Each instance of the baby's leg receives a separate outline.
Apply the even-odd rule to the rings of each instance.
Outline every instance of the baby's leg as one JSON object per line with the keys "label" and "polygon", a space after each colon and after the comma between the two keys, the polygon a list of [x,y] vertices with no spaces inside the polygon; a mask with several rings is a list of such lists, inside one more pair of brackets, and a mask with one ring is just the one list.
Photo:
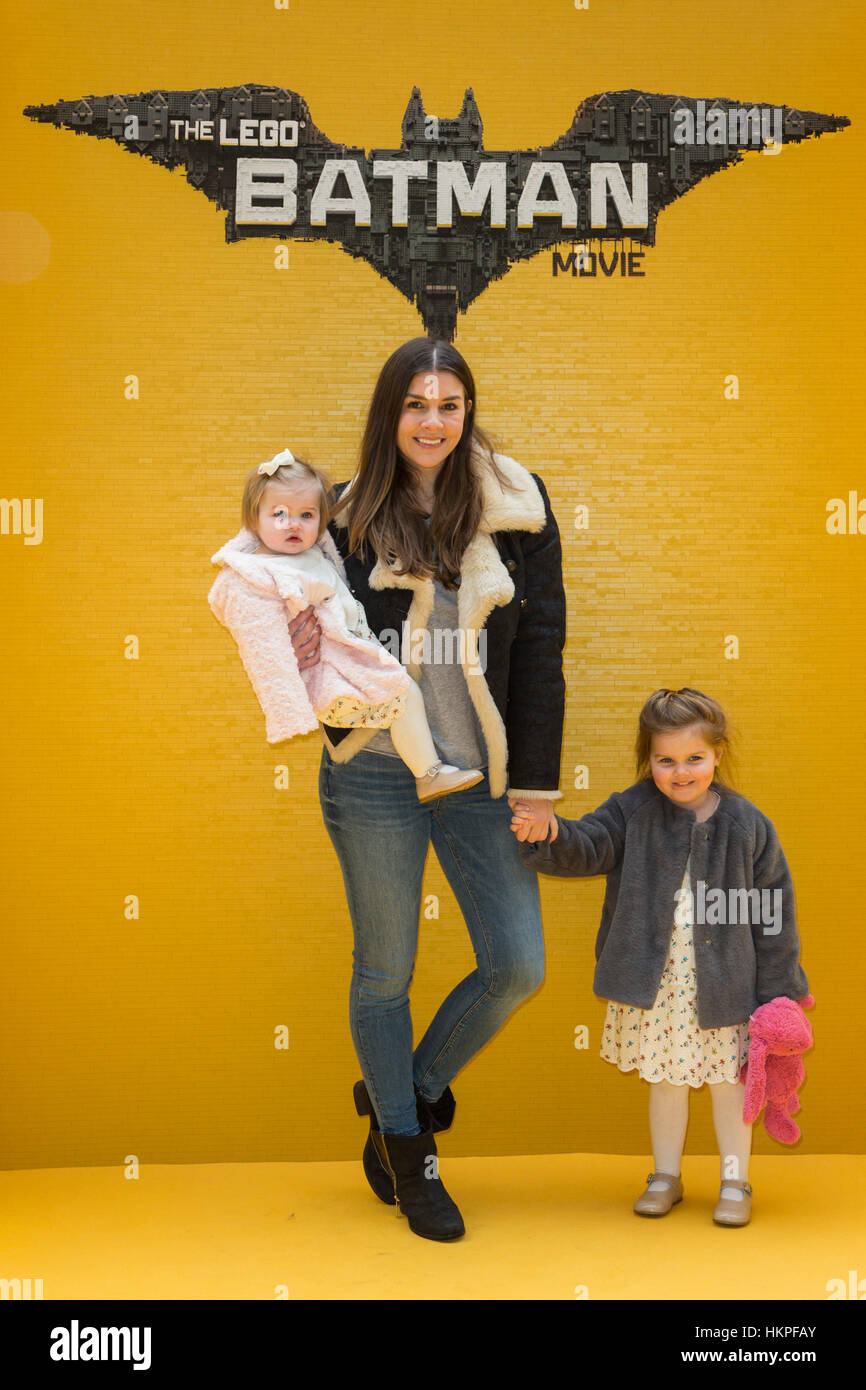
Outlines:
{"label": "baby's leg", "polygon": [[[689,1085],[678,1086],[664,1081],[650,1082],[650,1126],[655,1172],[663,1172],[679,1177],[681,1161],[688,1121]],[[662,1182],[655,1182],[649,1185],[648,1191],[665,1191],[668,1185]]]}
{"label": "baby's leg", "polygon": [[714,1125],[720,1153],[720,1177],[722,1184],[721,1197],[742,1200],[744,1194],[740,1188],[723,1186],[726,1178],[748,1183],[748,1171],[752,1137],[752,1125],[744,1122],[742,1116],[745,1090],[741,1082],[720,1082],[711,1085]]}
{"label": "baby's leg", "polygon": [[391,739],[397,752],[416,778],[423,777],[432,766],[440,762],[430,731],[422,696],[419,687],[412,680],[403,711],[390,726]]}

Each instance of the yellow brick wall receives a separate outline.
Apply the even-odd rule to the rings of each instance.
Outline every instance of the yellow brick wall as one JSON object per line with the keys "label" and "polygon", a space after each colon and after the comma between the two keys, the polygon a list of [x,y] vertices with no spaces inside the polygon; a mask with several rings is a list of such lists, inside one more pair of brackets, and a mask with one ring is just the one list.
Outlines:
{"label": "yellow brick wall", "polygon": [[[545,479],[561,529],[568,596],[567,703],[560,810],[578,816],[634,780],[631,751],[639,705],[656,686],[692,684],[719,698],[741,732],[741,789],[774,820],[793,871],[816,1041],[802,1095],[803,1151],[860,1151],[863,1141],[855,1031],[863,969],[863,637],[866,537],[826,534],[827,499],[866,489],[862,452],[864,111],[853,5],[761,7],[617,2],[439,5],[291,3],[288,11],[224,0],[178,8],[164,0],[131,11],[100,1],[52,9],[38,35],[23,12],[11,15],[2,127],[9,157],[3,202],[36,222],[6,221],[5,495],[44,498],[45,536],[39,547],[2,535],[4,951],[2,1167],[161,1162],[350,1158],[364,1131],[350,1104],[356,1065],[347,1023],[352,936],[338,866],[317,805],[318,733],[274,748],[232,641],[207,608],[211,553],[237,529],[240,486],[247,467],[288,445],[346,479],[352,472],[365,406],[384,358],[423,328],[413,308],[368,265],[329,245],[291,245],[288,270],[276,271],[269,239],[225,245],[222,214],[184,180],[112,145],[25,121],[22,106],[87,93],[278,81],[303,94],[320,129],[350,144],[393,149],[412,85],[420,85],[428,112],[451,117],[472,85],[490,150],[533,147],[565,132],[583,95],[622,87],[797,106],[851,117],[846,132],[744,160],[664,211],[640,281],[552,279],[549,252],[516,266],[461,318],[456,343],[477,376],[479,418],[504,450]],[[452,1154],[648,1150],[647,1086],[597,1058],[604,1003],[592,995],[593,946],[604,884],[542,880],[547,980],[455,1081],[460,1121],[448,1141]],[[423,891],[440,896],[440,919],[423,922],[412,1001],[418,1038],[443,997],[474,962],[458,908],[431,853]],[[714,1151],[709,1098],[693,1096],[688,1151]],[[40,246],[37,223],[51,239],[47,266],[26,279]],[[590,789],[574,790],[576,765],[590,766]],[[574,528],[576,504],[589,506],[589,531]],[[140,378],[140,399],[123,398],[128,375]],[[739,377],[739,400],[724,399],[727,375]],[[580,1024],[589,1027],[589,1050],[573,1046]],[[756,1151],[781,1151],[756,1128]]]}

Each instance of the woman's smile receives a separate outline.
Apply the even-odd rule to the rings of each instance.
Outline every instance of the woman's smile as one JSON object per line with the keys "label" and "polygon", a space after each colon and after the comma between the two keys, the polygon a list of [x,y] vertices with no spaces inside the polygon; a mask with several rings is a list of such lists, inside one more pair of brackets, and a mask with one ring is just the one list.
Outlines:
{"label": "woman's smile", "polygon": [[397,447],[406,461],[428,471],[426,487],[432,486],[432,478],[461,439],[471,403],[467,401],[461,381],[454,373],[442,370],[437,372],[417,373],[410,382],[397,429]]}

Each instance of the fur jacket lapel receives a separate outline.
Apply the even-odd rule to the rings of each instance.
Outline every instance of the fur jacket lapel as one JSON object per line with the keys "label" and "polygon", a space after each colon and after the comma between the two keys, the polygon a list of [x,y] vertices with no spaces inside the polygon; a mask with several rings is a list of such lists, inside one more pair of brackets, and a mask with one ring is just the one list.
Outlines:
{"label": "fur jacket lapel", "polygon": [[[545,524],[545,508],[539,489],[528,470],[506,455],[494,453],[495,460],[505,477],[519,490],[510,492],[502,488],[481,455],[472,455],[472,465],[482,487],[482,517],[476,534],[464,552],[458,596],[458,624],[465,634],[466,651],[475,674],[481,674],[477,667],[478,635],[493,607],[508,603],[514,594],[513,582],[492,538],[493,532],[509,530],[541,531]],[[380,590],[391,587],[411,589],[413,596],[407,618],[411,643],[415,633],[426,629],[434,602],[433,579],[399,574],[378,558],[370,573],[369,582],[371,588]],[[340,496],[340,506],[333,519],[338,526],[346,528],[348,500],[352,485],[351,480]],[[420,678],[417,663],[406,666],[416,682]]]}
{"label": "fur jacket lapel", "polygon": [[[458,592],[458,626],[464,633],[461,656],[467,687],[486,742],[490,795],[496,799],[506,792],[508,752],[505,725],[488,686],[480,656],[479,633],[494,606],[506,605],[514,596],[514,584],[492,538],[494,532],[512,530],[539,532],[545,527],[546,518],[543,498],[531,474],[512,458],[495,452],[495,461],[516,491],[505,490],[499,484],[482,455],[473,454],[471,464],[482,486],[482,514],[478,529],[463,554]],[[423,645],[414,638],[427,629],[435,598],[433,579],[393,573],[394,569],[377,558],[368,578],[371,589],[402,588],[413,590],[402,641],[409,657],[405,667],[416,682],[420,680],[420,665],[413,657]],[[333,761],[345,763],[369,741],[376,730],[356,728],[335,747],[322,732]],[[347,527],[347,503],[352,484],[351,480],[341,495],[339,508],[332,519],[338,527]]]}

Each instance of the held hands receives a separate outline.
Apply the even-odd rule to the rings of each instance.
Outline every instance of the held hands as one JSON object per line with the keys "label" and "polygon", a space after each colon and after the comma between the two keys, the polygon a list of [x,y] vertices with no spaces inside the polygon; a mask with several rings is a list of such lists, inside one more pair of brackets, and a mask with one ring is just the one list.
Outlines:
{"label": "held hands", "polygon": [[312,666],[319,662],[319,647],[321,631],[315,615],[314,608],[310,605],[295,616],[288,624],[288,628],[300,671]]}
{"label": "held hands", "polygon": [[549,844],[554,841],[558,834],[558,823],[553,808],[553,801],[548,799],[536,799],[522,800],[509,794],[508,801],[512,811],[511,829],[520,841],[534,842],[547,839],[549,830],[550,835]]}

